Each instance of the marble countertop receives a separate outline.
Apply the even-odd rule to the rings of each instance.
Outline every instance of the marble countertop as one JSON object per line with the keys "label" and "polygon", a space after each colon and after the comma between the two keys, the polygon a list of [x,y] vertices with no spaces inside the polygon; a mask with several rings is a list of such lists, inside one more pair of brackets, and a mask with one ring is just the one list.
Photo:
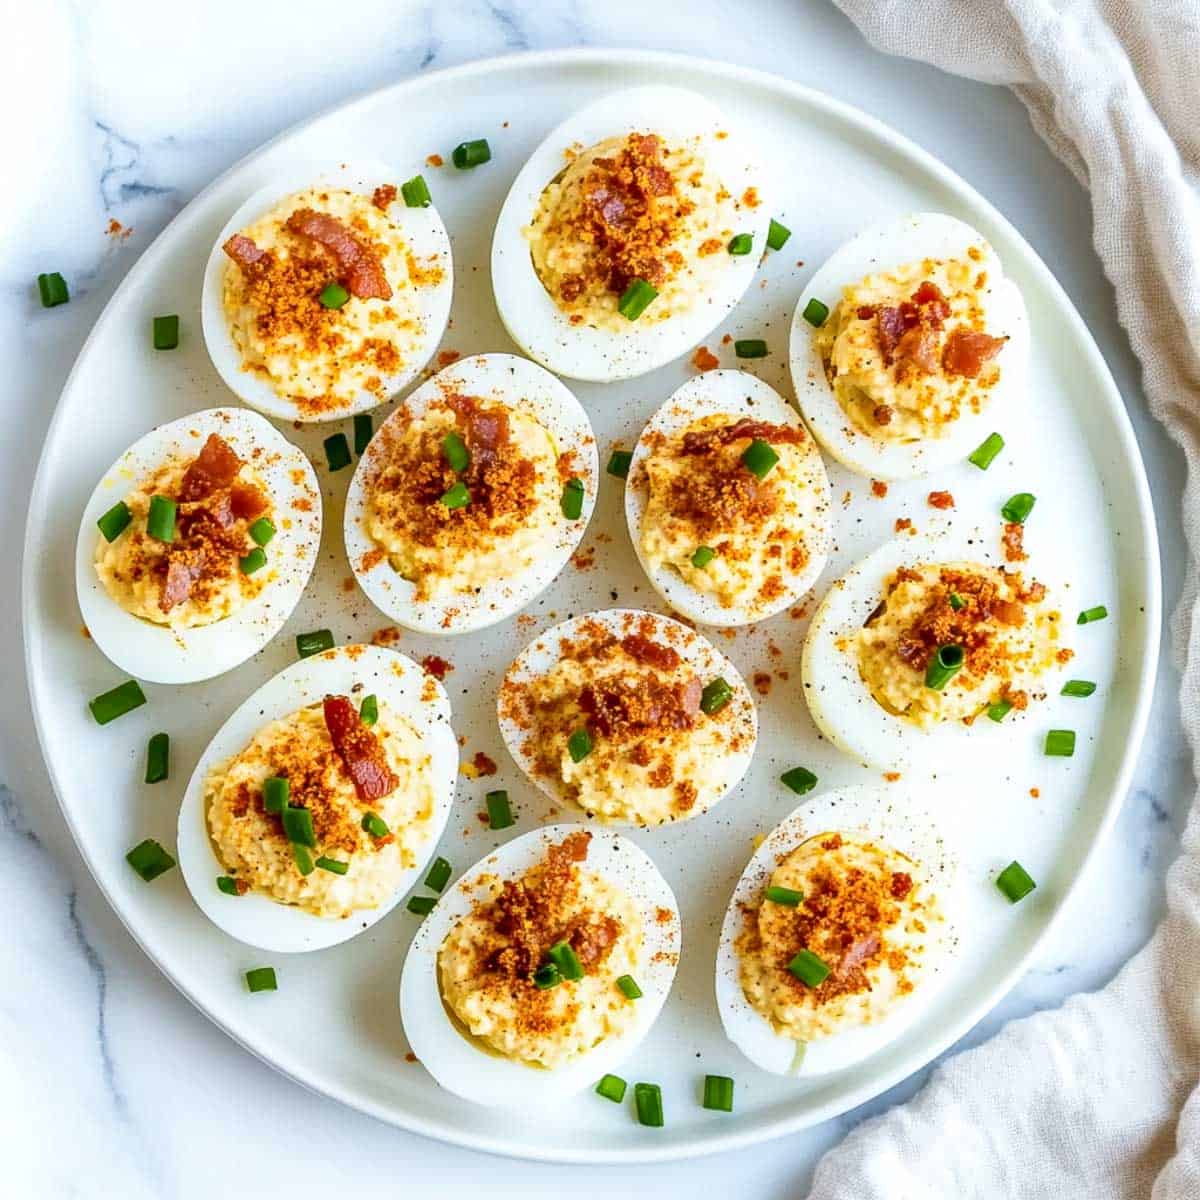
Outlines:
{"label": "marble countertop", "polygon": [[[101,897],[70,840],[39,757],[25,697],[17,585],[23,516],[42,438],[71,362],[116,285],[160,229],[211,178],[280,130],[354,93],[411,74],[497,53],[574,45],[633,46],[677,50],[761,67],[821,88],[884,119],[941,157],[998,206],[1050,265],[1089,324],[1128,403],[1155,495],[1168,609],[1179,594],[1184,555],[1179,515],[1183,459],[1146,413],[1138,372],[1090,241],[1088,199],[1036,138],[1011,94],[877,55],[825,0],[743,0],[735,17],[721,0],[658,6],[627,0],[375,0],[338,6],[336,38],[319,32],[327,4],[212,1],[181,18],[159,4],[103,0],[86,6],[56,1],[11,8],[5,26],[25,50],[9,95],[26,95],[1,118],[10,163],[21,168],[1,194],[0,355],[8,373],[0,541],[10,583],[0,594],[0,658],[9,665],[0,697],[0,888],[8,916],[6,986],[0,990],[0,1127],[5,1147],[5,1192],[23,1198],[277,1196],[308,1186],[317,1194],[428,1194],[450,1182],[485,1183],[494,1194],[548,1195],[579,1186],[578,1169],[499,1161],[406,1135],[301,1090],[243,1051],[190,1006],[150,964]],[[1103,984],[1147,937],[1162,908],[1162,874],[1174,854],[1191,784],[1177,710],[1177,676],[1167,647],[1145,745],[1119,822],[1028,976],[956,1048],[984,1040],[1002,1023]],[[590,1169],[589,1188],[618,1192],[649,1184],[662,1196],[732,1185],[753,1196],[801,1195],[817,1157],[856,1121],[913,1093],[925,1071],[868,1105],[801,1135],[751,1150],[664,1167]],[[57,269],[72,281],[72,304],[43,312],[31,285],[38,271]]]}

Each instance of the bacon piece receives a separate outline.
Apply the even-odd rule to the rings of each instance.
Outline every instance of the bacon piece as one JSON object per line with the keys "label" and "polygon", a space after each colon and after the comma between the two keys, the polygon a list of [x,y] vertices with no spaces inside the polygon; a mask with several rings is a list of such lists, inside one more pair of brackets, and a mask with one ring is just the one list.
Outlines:
{"label": "bacon piece", "polygon": [[996,338],[984,333],[957,328],[949,335],[943,353],[942,364],[948,374],[974,378],[978,376],[984,364],[997,355],[1003,347],[1008,338]]}
{"label": "bacon piece", "polygon": [[217,490],[231,485],[241,467],[241,460],[225,440],[214,433],[209,435],[200,452],[186,470],[180,487],[179,500],[186,503],[204,499]]}
{"label": "bacon piece", "polygon": [[164,614],[168,614],[175,606],[188,600],[193,586],[203,573],[207,560],[207,552],[201,548],[172,552],[170,555],[160,597],[159,607]]}
{"label": "bacon piece", "polygon": [[944,301],[944,295],[936,284],[929,280],[925,280],[918,287],[911,297],[912,301],[919,306],[928,305],[938,301]]}
{"label": "bacon piece", "polygon": [[348,697],[327,695],[323,702],[324,719],[335,749],[343,761],[360,800],[369,801],[381,799],[395,790],[399,781],[389,768],[382,745],[370,728],[364,725]]}
{"label": "bacon piece", "polygon": [[336,260],[345,285],[352,294],[360,298],[391,299],[392,291],[380,262],[372,248],[361,241],[335,217],[307,208],[295,210],[284,224],[288,231],[311,239],[330,252]]}
{"label": "bacon piece", "polygon": [[682,444],[682,454],[705,454],[714,448],[745,438],[751,439],[758,438],[777,444],[801,444],[805,437],[803,429],[798,426],[773,424],[743,417],[733,424],[711,429],[685,433]]}
{"label": "bacon piece", "polygon": [[843,978],[849,975],[879,950],[881,944],[878,935],[873,932],[854,941],[843,955],[837,969],[837,975]]}
{"label": "bacon piece", "polygon": [[877,333],[881,351],[885,364],[891,365],[897,347],[906,331],[918,323],[918,319],[915,306],[907,302],[899,306],[882,306],[876,311]]}
{"label": "bacon piece", "polygon": [[872,413],[875,423],[879,425],[886,425],[890,424],[893,414],[893,410],[889,405],[880,403],[875,406]]}
{"label": "bacon piece", "polygon": [[586,970],[594,967],[606,958],[622,929],[620,922],[611,916],[599,913],[594,920],[585,919],[578,924],[566,939],[575,951],[581,964]]}
{"label": "bacon piece", "polygon": [[704,687],[698,677],[692,677],[684,686],[680,693],[680,700],[682,711],[689,719],[694,718],[699,711]]}
{"label": "bacon piece", "polygon": [[876,310],[874,306],[865,305],[859,307],[856,311],[857,317],[862,320],[869,320],[875,316]]}
{"label": "bacon piece", "polygon": [[236,480],[232,484],[229,495],[229,504],[233,517],[252,522],[268,510],[268,501],[262,493],[255,485]]}
{"label": "bacon piece", "polygon": [[1023,605],[1017,602],[1000,599],[995,599],[992,603],[991,612],[1001,624],[1013,627],[1020,627],[1025,621],[1025,610]]}
{"label": "bacon piece", "polygon": [[895,346],[894,357],[898,360],[912,361],[923,374],[933,374],[938,368],[935,336],[931,331],[920,326],[916,326],[905,331]]}
{"label": "bacon piece", "polygon": [[397,195],[397,187],[393,184],[384,184],[374,189],[372,197],[372,204],[381,210],[386,211],[395,200]]}
{"label": "bacon piece", "polygon": [[676,669],[681,661],[680,655],[673,648],[654,641],[640,634],[629,634],[621,640],[621,646],[635,660],[649,664],[657,668],[668,671]]}
{"label": "bacon piece", "polygon": [[239,266],[245,268],[258,262],[267,252],[256,245],[252,239],[240,234],[235,234],[226,240],[222,247],[223,251]]}
{"label": "bacon piece", "polygon": [[927,499],[928,504],[935,509],[945,510],[955,507],[955,502],[952,492],[941,490],[936,490],[929,493]]}
{"label": "bacon piece", "polygon": [[897,899],[904,899],[909,893],[913,886],[912,876],[906,872],[897,872],[892,874],[890,886],[890,894]]}

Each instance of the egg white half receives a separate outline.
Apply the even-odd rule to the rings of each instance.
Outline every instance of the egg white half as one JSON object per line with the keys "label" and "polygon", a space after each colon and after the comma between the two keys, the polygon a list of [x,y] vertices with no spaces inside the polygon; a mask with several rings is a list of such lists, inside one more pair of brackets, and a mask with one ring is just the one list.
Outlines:
{"label": "egg white half", "polygon": [[[205,269],[201,305],[203,334],[210,358],[227,386],[244,402],[267,415],[288,420],[319,422],[338,420],[375,408],[383,402],[375,392],[363,390],[349,403],[324,409],[317,415],[305,412],[290,399],[280,395],[267,378],[244,368],[242,355],[231,335],[223,301],[224,274],[230,262],[222,247],[226,240],[267,213],[290,195],[320,185],[347,190],[370,197],[376,187],[390,183],[398,187],[405,177],[383,163],[366,161],[323,168],[313,165],[292,170],[258,190],[239,206],[216,238]],[[452,295],[452,259],[449,237],[435,205],[409,208],[399,194],[386,213],[418,260],[435,260],[443,275],[439,282],[411,289],[416,318],[420,326],[419,348],[395,375],[380,375],[387,395],[394,396],[424,370],[446,330]]]}
{"label": "egg white half", "polygon": [[[775,191],[747,133],[702,96],[688,90],[663,86],[646,86],[614,92],[581,109],[555,128],[532,154],[514,182],[499,215],[492,244],[492,277],[498,312],[513,340],[539,363],[568,378],[602,382],[638,377],[676,358],[698,344],[734,308],[750,284],[766,246],[766,236],[773,209]],[[675,143],[697,138],[699,151],[728,192],[737,197],[756,187],[761,201],[755,209],[741,212],[739,231],[753,235],[752,253],[731,257],[719,286],[687,312],[650,325],[631,320],[628,331],[615,332],[570,324],[569,315],[558,308],[537,276],[523,229],[531,223],[543,192],[566,165],[565,151],[573,147],[586,147],[633,132],[654,132]]]}
{"label": "egg white half", "polygon": [[675,438],[698,420],[714,415],[727,415],[733,420],[750,418],[775,424],[804,427],[794,409],[769,385],[750,373],[733,370],[713,370],[697,375],[680,387],[657,411],[644,430],[634,450],[625,491],[625,515],[634,550],[653,587],[672,608],[693,621],[714,626],[739,626],[765,619],[790,606],[813,585],[826,565],[832,533],[830,486],[821,455],[811,438],[796,448],[803,454],[803,483],[813,502],[813,514],[804,524],[804,535],[810,558],[801,572],[783,571],[786,592],[770,603],[725,607],[715,597],[692,586],[670,567],[651,570],[642,546],[641,530],[649,497],[649,482],[645,464],[650,452],[647,439],[654,434]]}
{"label": "egg white half", "polygon": [[[352,569],[365,593],[380,610],[404,628],[433,635],[451,635],[479,630],[507,618],[535,599],[558,575],[582,539],[593,511],[598,489],[598,456],[594,434],[586,413],[572,392],[545,369],[519,356],[498,353],[475,355],[448,366],[407,397],[378,431],[361,458],[348,489],[344,521],[345,546]],[[553,532],[541,559],[516,576],[495,578],[477,592],[417,600],[415,584],[397,573],[367,531],[369,481],[386,466],[387,431],[423,415],[430,405],[453,393],[478,397],[532,417],[549,432],[560,454],[571,450],[585,491],[581,518],[569,521],[557,508]]]}
{"label": "egg white half", "polygon": [[[961,934],[960,919],[966,908],[951,810],[931,784],[923,789],[898,784],[885,787],[853,786],[824,792],[802,803],[771,832],[750,860],[733,893],[720,934],[715,976],[718,1011],[726,1034],[755,1065],[776,1075],[817,1076],[847,1068],[892,1042],[927,1011],[930,1000],[949,978]],[[779,1033],[748,1001],[740,983],[739,958],[735,945],[747,919],[742,907],[757,904],[777,864],[809,838],[836,831],[848,839],[887,845],[918,863],[926,874],[930,888],[938,895],[945,920],[932,931],[927,945],[924,974],[916,990],[879,1021],[805,1043],[801,1051],[793,1040]]]}
{"label": "egg white half", "polygon": [[[406,656],[387,649],[363,645],[341,647],[303,659],[285,668],[247,698],[227,719],[205,749],[189,781],[179,813],[177,853],[184,879],[199,908],[222,930],[245,944],[273,952],[296,953],[322,949],[348,940],[385,917],[415,883],[429,862],[445,827],[455,793],[458,765],[458,745],[452,729],[450,704],[443,687]],[[327,694],[361,696],[374,693],[384,706],[410,721],[430,756],[435,803],[427,839],[414,866],[405,873],[390,901],[373,909],[360,909],[344,919],[324,918],[253,891],[231,897],[217,889],[216,878],[226,873],[211,843],[204,803],[204,781],[211,767],[241,752],[266,724],[322,700]]]}
{"label": "egg white half", "polygon": [[[870,227],[839,247],[815,273],[801,295],[794,314],[790,340],[790,368],[800,410],[818,440],[833,457],[857,473],[886,481],[918,477],[966,458],[992,431],[1002,431],[1025,412],[1031,337],[1023,298],[1015,283],[1005,278],[1000,260],[981,234],[963,222],[942,213],[916,213],[885,224]],[[870,274],[890,271],[925,258],[964,258],[972,245],[984,252],[978,266],[988,273],[989,285],[983,304],[988,333],[1010,338],[995,360],[1001,375],[978,413],[965,411],[939,438],[906,443],[872,437],[853,426],[832,392],[814,341],[815,329],[802,315],[810,299],[819,299],[832,312],[842,300],[843,289]]]}
{"label": "egg white half", "polygon": [[[442,1000],[437,971],[438,950],[457,921],[471,912],[476,897],[470,889],[482,874],[514,879],[543,860],[550,845],[560,842],[583,826],[560,824],[547,826],[511,840],[474,865],[442,897],[422,923],[408,951],[401,978],[399,1000],[404,1030],[413,1053],[441,1086],[467,1100],[485,1106],[505,1105],[515,1110],[552,1101],[594,1085],[606,1073],[615,1071],[648,1033],[670,992],[681,947],[681,930],[675,896],[651,859],[636,844],[613,832],[594,830],[584,869],[599,874],[629,895],[641,915],[644,939],[636,980],[643,993],[634,1003],[636,1020],[624,1033],[605,1038],[596,1048],[552,1071],[498,1056],[456,1028]],[[657,919],[660,908],[673,914],[668,922]]]}
{"label": "egg white half", "polygon": [[[190,683],[218,676],[250,658],[278,632],[299,601],[317,559],[321,530],[321,497],[316,475],[307,457],[262,417],[241,409],[221,408],[202,411],[155,428],[132,445],[101,479],[84,509],[76,546],[76,588],[82,619],[93,641],[114,664],[139,679],[161,683]],[[151,623],[126,611],[110,595],[96,573],[97,520],[170,458],[194,459],[211,433],[219,434],[263,479],[274,501],[276,533],[266,550],[269,565],[276,575],[253,600],[231,615],[212,624],[177,630]],[[253,458],[255,448],[265,452]]]}

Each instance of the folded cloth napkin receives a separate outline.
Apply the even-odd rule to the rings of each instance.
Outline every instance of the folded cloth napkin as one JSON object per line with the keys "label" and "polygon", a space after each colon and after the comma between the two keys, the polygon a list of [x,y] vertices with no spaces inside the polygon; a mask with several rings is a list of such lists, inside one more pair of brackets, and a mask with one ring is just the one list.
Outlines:
{"label": "folded cloth napkin", "polygon": [[[1010,85],[1027,106],[1039,134],[1093,194],[1095,246],[1116,292],[1119,315],[1139,359],[1152,411],[1184,449],[1189,467],[1182,515],[1190,559],[1184,595],[1175,618],[1176,651],[1184,667],[1181,701],[1183,725],[1195,755],[1200,731],[1200,620],[1195,619],[1200,546],[1200,0],[835,0],[876,47],[989,83]],[[1089,1200],[1200,1200],[1200,804],[1194,802],[1177,859],[1167,877],[1167,915],[1151,940],[1103,991],[1069,999],[1061,1009],[1013,1022],[992,1040],[945,1063],[912,1101],[862,1125],[819,1163],[809,1200],[906,1200],[917,1197]]]}

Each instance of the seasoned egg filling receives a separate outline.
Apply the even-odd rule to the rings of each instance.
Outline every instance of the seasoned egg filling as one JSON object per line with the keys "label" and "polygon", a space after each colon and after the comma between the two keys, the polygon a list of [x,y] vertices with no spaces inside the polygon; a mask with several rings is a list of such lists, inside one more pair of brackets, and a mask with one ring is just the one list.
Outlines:
{"label": "seasoned egg filling", "polygon": [[844,839],[839,833],[824,833],[805,841],[777,865],[756,905],[746,911],[746,924],[736,943],[741,985],[749,1004],[780,1034],[804,1043],[881,1020],[917,986],[925,969],[928,949],[944,916],[919,864],[887,846]]}
{"label": "seasoned egg filling", "polygon": [[574,324],[627,333],[632,322],[617,310],[621,297],[636,279],[650,284],[659,293],[637,319],[639,327],[654,324],[702,303],[712,281],[731,264],[726,245],[737,231],[739,210],[757,205],[753,192],[736,200],[716,178],[694,144],[668,144],[655,133],[635,133],[608,139],[574,154],[566,168],[545,188],[526,234],[535,270],[555,304]]}
{"label": "seasoned egg filling", "polygon": [[[645,466],[648,482],[648,500],[641,528],[642,547],[651,572],[671,567],[692,587],[714,596],[724,607],[770,607],[787,594],[786,576],[799,573],[809,560],[813,521],[825,499],[809,485],[803,466],[803,446],[808,437],[799,426],[776,425],[716,413],[694,423],[678,436],[650,435]],[[745,466],[741,458],[755,439],[767,442],[779,460],[761,480]]]}
{"label": "seasoned egg filling", "polygon": [[986,332],[990,281],[981,264],[984,256],[979,247],[970,248],[965,259],[925,260],[870,276],[844,289],[843,297],[813,336],[834,396],[856,430],[886,441],[906,442],[941,437],[961,414],[980,412],[1000,377],[1000,366],[992,361],[1007,341]]}
{"label": "seasoned egg filling", "polygon": [[[1050,605],[1044,584],[1025,580],[1023,573],[975,563],[951,563],[901,567],[887,578],[882,601],[856,638],[859,670],[875,699],[889,711],[926,728],[951,719],[969,722],[996,702],[1023,710],[1035,696],[1039,677],[1072,657],[1072,651],[1061,646],[1061,613]],[[940,686],[931,665],[942,648],[961,649],[961,666]],[[958,659],[954,652],[941,661]]]}
{"label": "seasoned egg filling", "polygon": [[443,269],[437,262],[417,258],[387,214],[396,189],[382,186],[372,198],[339,188],[310,189],[291,196],[223,244],[230,261],[224,275],[223,304],[233,340],[241,354],[244,368],[265,378],[279,396],[293,400],[303,414],[314,416],[352,401],[366,391],[384,401],[390,394],[389,380],[417,355],[425,332],[415,298],[416,291],[442,282]]}
{"label": "seasoned egg filling", "polygon": [[[237,755],[213,767],[204,783],[204,802],[210,835],[219,860],[240,891],[252,890],[323,917],[340,918],[387,902],[429,838],[435,807],[430,756],[414,726],[403,716],[379,701],[377,723],[363,726],[348,697],[327,697],[324,703],[308,706],[267,724]],[[288,807],[307,811],[308,818],[297,823],[286,813],[267,812],[264,785],[271,778],[288,780]],[[310,824],[313,845],[293,846],[291,838]],[[372,813],[384,824],[365,829],[363,820]]]}
{"label": "seasoned egg filling", "polygon": [[[178,629],[213,624],[246,607],[276,574],[268,556],[265,566],[246,559],[258,548],[249,531],[256,521],[275,518],[270,494],[252,463],[242,461],[220,435],[211,434],[195,459],[175,458],[165,462],[124,497],[129,519],[122,530],[111,542],[102,534],[98,540],[94,560],[98,577],[113,600],[128,613],[152,623]],[[164,529],[150,522],[152,501],[157,497],[175,504],[174,521],[168,517]]]}
{"label": "seasoned egg filling", "polygon": [[[439,986],[445,1005],[461,1027],[495,1053],[537,1067],[554,1070],[631,1027],[635,1019],[635,1002],[627,998],[616,983],[623,974],[636,977],[644,939],[640,917],[630,897],[603,877],[584,868],[591,834],[579,831],[548,850],[544,859],[516,880],[482,875],[472,911],[453,926],[437,953]],[[582,978],[565,978],[553,963],[565,944],[582,970]]]}
{"label": "seasoned egg filling", "polygon": [[453,395],[393,431],[391,426],[380,434],[387,439],[379,469],[368,484],[367,531],[399,575],[415,583],[417,600],[474,592],[499,578],[513,577],[543,556],[561,518],[562,487],[571,473],[569,461],[560,459],[550,434],[534,417],[471,397]]}

